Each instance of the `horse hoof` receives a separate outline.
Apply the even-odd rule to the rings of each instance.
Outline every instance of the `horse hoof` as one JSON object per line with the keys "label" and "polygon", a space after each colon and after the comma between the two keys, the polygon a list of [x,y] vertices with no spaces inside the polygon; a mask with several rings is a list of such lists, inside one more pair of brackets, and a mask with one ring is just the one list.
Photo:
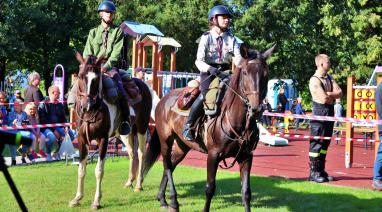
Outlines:
{"label": "horse hoof", "polygon": [[126,183],[124,186],[125,189],[132,188],[133,187],[132,184],[130,184]]}
{"label": "horse hoof", "polygon": [[91,206],[91,210],[97,210],[101,208],[101,206],[100,205],[96,205],[92,204]]}
{"label": "horse hoof", "polygon": [[167,211],[168,210],[168,206],[163,206],[165,205],[161,206],[160,205],[160,210],[163,211]]}
{"label": "horse hoof", "polygon": [[73,208],[78,206],[79,205],[79,201],[73,200],[69,202],[69,207]]}
{"label": "horse hoof", "polygon": [[134,192],[139,192],[143,191],[143,188],[136,188],[135,187]]}
{"label": "horse hoof", "polygon": [[179,208],[174,208],[170,206],[168,206],[168,211],[171,212],[179,212]]}

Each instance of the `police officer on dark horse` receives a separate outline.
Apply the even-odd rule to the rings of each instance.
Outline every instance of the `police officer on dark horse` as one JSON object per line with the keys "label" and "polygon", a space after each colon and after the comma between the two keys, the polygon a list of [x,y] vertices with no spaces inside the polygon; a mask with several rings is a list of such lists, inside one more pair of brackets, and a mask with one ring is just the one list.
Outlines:
{"label": "police officer on dark horse", "polygon": [[203,34],[200,40],[197,53],[197,57],[195,63],[200,72],[200,77],[201,85],[200,83],[201,94],[192,105],[187,122],[184,127],[183,135],[187,141],[195,141],[195,131],[192,127],[198,118],[204,114],[203,105],[204,98],[205,98],[211,83],[216,77],[225,77],[223,71],[231,68],[232,57],[234,56],[234,63],[237,67],[242,59],[239,46],[234,36],[228,31],[231,15],[231,14],[227,7],[223,5],[217,5],[211,9],[208,15],[208,19],[210,27],[210,30]]}

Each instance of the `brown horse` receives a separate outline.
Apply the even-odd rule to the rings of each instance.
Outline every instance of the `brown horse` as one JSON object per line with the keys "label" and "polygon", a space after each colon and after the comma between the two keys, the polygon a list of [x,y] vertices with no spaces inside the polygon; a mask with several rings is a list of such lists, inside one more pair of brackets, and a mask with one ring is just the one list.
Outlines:
{"label": "brown horse", "polygon": [[[90,55],[85,61],[80,54],[77,54],[77,59],[81,63],[80,67],[79,78],[77,82],[77,97],[75,109],[79,120],[78,138],[80,155],[80,162],[78,170],[78,183],[77,192],[75,198],[69,202],[69,206],[73,207],[79,205],[80,200],[83,198],[84,180],[86,169],[88,150],[91,141],[96,139],[99,150],[99,156],[95,172],[97,183],[94,200],[92,204],[92,209],[96,209],[100,208],[101,190],[101,182],[103,177],[105,157],[107,149],[108,141],[110,137],[119,135],[118,129],[121,122],[121,112],[118,106],[117,102],[109,102],[104,96],[102,85],[102,77],[106,77],[100,71],[100,66],[102,62],[102,58],[98,59]],[[135,78],[133,79],[141,92],[142,100],[134,105],[131,111],[131,123],[132,129],[130,134],[124,136],[120,135],[121,139],[127,146],[130,159],[130,176],[125,186],[130,186],[135,178],[132,172],[138,173],[138,178],[136,188],[138,192],[142,189],[143,175],[143,161],[146,148],[146,135],[148,127],[152,102],[151,92],[147,85],[141,80]],[[140,159],[137,172],[133,170],[134,156],[133,149],[134,137],[136,133],[139,141],[138,156]]]}
{"label": "brown horse", "polygon": [[[259,106],[266,94],[268,78],[268,68],[265,60],[273,53],[274,46],[264,53],[249,49],[241,48],[241,54],[244,59],[240,65],[234,72],[227,87],[227,90],[222,102],[220,114],[213,118],[208,118],[203,125],[196,142],[189,142],[184,139],[182,135],[182,127],[186,122],[186,117],[178,114],[171,109],[176,102],[181,90],[179,89],[174,90],[161,99],[157,106],[155,115],[156,125],[156,130],[150,142],[146,159],[145,173],[147,173],[159,154],[159,148],[163,159],[164,170],[157,199],[160,201],[161,207],[177,211],[179,210],[179,205],[177,199],[177,195],[172,174],[178,163],[182,161],[191,148],[203,152],[207,151],[208,156],[207,163],[207,182],[205,191],[206,197],[204,211],[209,211],[211,200],[215,191],[215,180],[218,166],[221,161],[225,162],[224,158],[234,157],[234,161],[237,161],[240,167],[240,172],[242,188],[242,200],[246,211],[250,211],[250,201],[251,197],[250,180],[250,172],[253,158],[252,151],[256,148],[259,138],[259,133],[256,122],[256,117],[259,111]],[[171,201],[169,205],[166,201],[165,194],[167,183],[170,185],[169,189]]]}

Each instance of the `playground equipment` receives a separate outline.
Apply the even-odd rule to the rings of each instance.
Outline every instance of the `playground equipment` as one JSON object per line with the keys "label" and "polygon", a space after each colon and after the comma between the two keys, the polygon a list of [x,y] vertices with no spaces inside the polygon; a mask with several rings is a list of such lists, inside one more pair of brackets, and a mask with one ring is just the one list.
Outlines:
{"label": "playground equipment", "polygon": [[290,79],[272,79],[268,81],[268,90],[267,95],[268,101],[273,109],[276,110],[277,108],[277,98],[280,88],[284,88],[285,93],[284,93],[288,100],[286,106],[286,110],[290,110],[291,105],[290,101],[295,99],[297,98],[296,83],[294,80]]}
{"label": "playground equipment", "polygon": [[[376,73],[382,73],[382,67],[380,68],[377,66],[373,73],[372,77],[369,82],[367,86],[355,86],[355,77],[352,76],[347,78],[347,110],[346,117],[350,118],[371,119],[378,119],[377,115],[375,111],[375,90],[377,86],[370,85]],[[346,133],[345,156],[345,168],[352,168],[353,158],[353,141],[350,139],[354,137],[354,126],[360,126],[359,124],[353,124],[347,121],[346,126]],[[371,128],[375,128],[375,137],[378,138],[378,130],[376,125],[367,125],[363,124],[362,126],[365,126]],[[382,77],[378,76],[376,85],[382,82]],[[375,150],[378,151],[379,142],[375,142]]]}
{"label": "playground equipment", "polygon": [[[65,76],[65,72],[64,68],[61,64],[57,64],[54,69],[53,78],[53,85],[57,86],[59,88],[60,92],[59,101],[63,101],[64,99],[64,88]],[[57,72],[60,67],[62,73],[60,77],[58,76]]]}
{"label": "playground equipment", "polygon": [[[163,81],[162,76],[157,74],[163,71],[163,64],[164,60],[163,55],[163,50],[162,52],[164,46],[168,46],[172,47],[171,51],[170,68],[170,72],[174,72],[176,68],[176,54],[181,46],[176,40],[170,37],[163,37],[147,35],[141,42],[142,44],[142,49],[143,55],[142,64],[139,63],[140,67],[146,68],[147,58],[147,52],[144,47],[148,46],[152,46],[152,64],[153,84],[153,88],[159,96],[162,96],[162,87],[172,87],[172,83],[173,84],[171,75],[166,78],[166,81]],[[165,85],[167,86],[163,86],[163,82]]]}

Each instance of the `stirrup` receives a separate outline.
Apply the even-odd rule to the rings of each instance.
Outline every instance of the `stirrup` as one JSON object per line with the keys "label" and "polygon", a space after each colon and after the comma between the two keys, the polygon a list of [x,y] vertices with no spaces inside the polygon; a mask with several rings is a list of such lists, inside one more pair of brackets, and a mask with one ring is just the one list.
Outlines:
{"label": "stirrup", "polygon": [[128,121],[125,121],[121,122],[119,129],[121,135],[127,135],[129,134],[131,130],[131,126],[129,122]]}
{"label": "stirrup", "polygon": [[191,126],[186,126],[183,130],[182,134],[185,139],[185,140],[190,141],[191,141],[195,140],[195,136],[192,129],[191,130]]}

